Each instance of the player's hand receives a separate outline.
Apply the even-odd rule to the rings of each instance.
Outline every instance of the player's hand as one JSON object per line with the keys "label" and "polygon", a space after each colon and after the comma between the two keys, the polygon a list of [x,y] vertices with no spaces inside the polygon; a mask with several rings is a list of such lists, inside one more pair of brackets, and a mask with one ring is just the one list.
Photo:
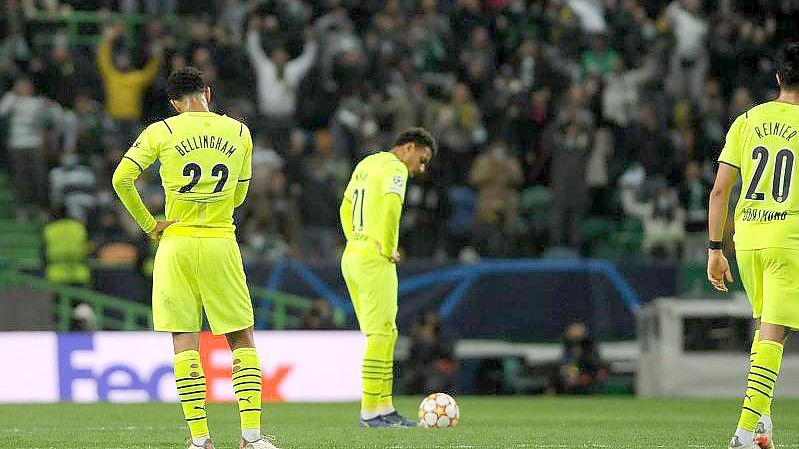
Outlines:
{"label": "player's hand", "polygon": [[158,220],[156,226],[152,231],[148,233],[149,238],[153,240],[160,240],[161,237],[164,230],[173,224],[180,220]]}
{"label": "player's hand", "polygon": [[707,274],[709,282],[711,283],[716,290],[724,292],[728,291],[725,281],[730,282],[734,282],[728,261],[721,250],[708,250],[708,261]]}
{"label": "player's hand", "polygon": [[393,263],[397,264],[401,261],[401,257],[399,252],[395,251],[389,258],[389,260]]}

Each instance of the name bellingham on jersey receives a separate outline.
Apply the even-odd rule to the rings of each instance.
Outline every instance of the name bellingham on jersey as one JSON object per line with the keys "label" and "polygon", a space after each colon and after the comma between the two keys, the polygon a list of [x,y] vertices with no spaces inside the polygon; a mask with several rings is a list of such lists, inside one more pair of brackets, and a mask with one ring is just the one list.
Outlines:
{"label": "name bellingham on jersey", "polygon": [[237,148],[227,140],[221,137],[212,135],[201,135],[199,136],[192,136],[181,141],[173,147],[178,152],[180,156],[185,156],[192,151],[200,149],[213,149],[219,151],[229,157],[233,155]]}
{"label": "name bellingham on jersey", "polygon": [[[165,193],[165,215],[168,220],[179,220],[164,231],[164,236],[176,235],[200,237],[215,237],[234,238],[233,209],[243,202],[251,175],[252,139],[248,128],[242,123],[232,118],[209,112],[186,112],[149,125],[140,135],[122,159],[134,163],[137,170],[144,171],[157,160],[161,162],[159,172]],[[141,228],[147,232],[155,226],[156,221],[140,200],[134,197],[132,180],[128,179],[119,196]],[[139,175],[135,171],[130,173],[123,171],[122,175]]]}

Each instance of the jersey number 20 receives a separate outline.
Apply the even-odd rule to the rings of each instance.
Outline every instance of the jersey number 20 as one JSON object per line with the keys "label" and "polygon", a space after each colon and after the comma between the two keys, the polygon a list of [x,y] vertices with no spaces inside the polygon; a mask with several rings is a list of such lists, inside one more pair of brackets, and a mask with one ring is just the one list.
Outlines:
{"label": "jersey number 20", "polygon": [[[202,175],[202,169],[197,163],[191,162],[184,166],[182,174],[187,177],[191,177],[190,182],[179,189],[179,193],[185,193],[190,192],[192,188],[198,184]],[[210,173],[214,177],[220,177],[212,193],[217,193],[222,190],[228,178],[229,172],[228,167],[222,163],[214,165]]]}
{"label": "jersey number 20", "polygon": [[[772,197],[777,203],[781,203],[787,200],[790,188],[794,159],[794,155],[792,151],[788,149],[782,149],[776,155],[773,173],[772,192]],[[758,160],[758,164],[756,168],[746,193],[746,198],[750,200],[761,201],[765,200],[765,194],[761,192],[757,192],[757,187],[765,170],[769,157],[769,152],[767,148],[763,146],[759,146],[753,149],[752,158]]]}

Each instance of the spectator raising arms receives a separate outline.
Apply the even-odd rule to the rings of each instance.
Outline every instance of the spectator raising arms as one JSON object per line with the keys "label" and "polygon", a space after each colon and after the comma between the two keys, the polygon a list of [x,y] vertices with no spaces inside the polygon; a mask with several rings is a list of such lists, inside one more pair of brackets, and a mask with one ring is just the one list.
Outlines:
{"label": "spectator raising arms", "polygon": [[154,43],[151,49],[151,55],[146,65],[141,69],[133,69],[129,52],[113,53],[113,46],[124,30],[121,25],[116,24],[108,27],[103,32],[103,37],[97,52],[97,64],[104,83],[106,112],[110,119],[114,130],[118,133],[122,142],[130,143],[133,137],[138,131],[142,114],[142,100],[145,90],[152,81],[159,69],[163,50],[160,43]]}
{"label": "spectator raising arms", "polygon": [[276,31],[277,23],[274,17],[263,18],[254,15],[250,20],[246,39],[247,51],[256,75],[259,111],[263,115],[262,128],[266,130],[276,148],[282,151],[286,151],[296,108],[298,86],[310,69],[316,57],[317,45],[312,28],[308,28],[305,33],[306,41],[303,52],[298,58],[290,60],[286,48],[279,44],[272,47],[269,55],[264,51],[261,42],[261,31]]}
{"label": "spectator raising arms", "polygon": [[[112,202],[110,175],[140,127],[169,115],[165,74],[188,65],[199,67],[215,93],[210,109],[242,121],[252,129],[255,148],[251,199],[236,219],[247,260],[272,259],[290,255],[311,260],[334,260],[344,243],[329,207],[355,164],[376,149],[387,146],[399,131],[418,125],[430,129],[441,145],[441,156],[432,166],[436,183],[416,178],[409,185],[401,249],[411,257],[535,256],[564,245],[568,254],[623,258],[641,255],[627,249],[644,247],[649,255],[686,258],[694,229],[701,228],[705,179],[716,170],[717,157],[731,124],[740,115],[777,94],[772,58],[780,44],[799,35],[799,1],[610,0],[452,0],[388,1],[384,2],[199,0],[51,1],[6,1],[0,20],[0,170],[13,179],[20,220],[42,215],[49,205],[65,204],[70,215],[86,216],[92,241],[99,207]],[[161,181],[155,168],[142,175],[138,183],[148,192]],[[95,36],[90,27],[64,26],[79,18],[104,24]],[[626,174],[635,174],[639,197],[626,195]],[[78,154],[80,165],[62,165],[63,154]],[[47,186],[48,172],[54,168],[54,185]],[[613,244],[593,245],[597,237]]]}

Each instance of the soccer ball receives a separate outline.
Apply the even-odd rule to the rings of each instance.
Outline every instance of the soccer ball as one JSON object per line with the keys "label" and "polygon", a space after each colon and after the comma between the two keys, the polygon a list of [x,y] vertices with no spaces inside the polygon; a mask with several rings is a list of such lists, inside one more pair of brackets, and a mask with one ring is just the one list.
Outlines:
{"label": "soccer ball", "polygon": [[434,393],[427,396],[420,404],[418,414],[421,427],[436,428],[456,427],[460,418],[459,407],[453,397],[444,393]]}

